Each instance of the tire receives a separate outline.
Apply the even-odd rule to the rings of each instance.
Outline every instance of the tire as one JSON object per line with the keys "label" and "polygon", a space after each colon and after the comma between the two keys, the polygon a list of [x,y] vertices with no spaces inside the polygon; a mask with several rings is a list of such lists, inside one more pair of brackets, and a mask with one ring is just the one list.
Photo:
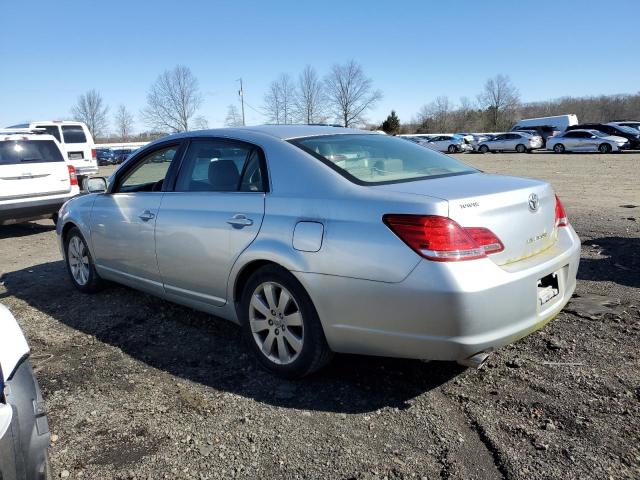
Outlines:
{"label": "tire", "polygon": [[268,265],[256,271],[248,280],[244,288],[239,306],[238,316],[241,320],[243,335],[249,347],[264,368],[274,374],[283,378],[294,379],[308,375],[320,369],[330,361],[332,354],[327,343],[318,315],[310,298],[304,288],[290,272],[276,265]]}
{"label": "tire", "polygon": [[483,154],[484,154],[489,152],[489,147],[486,145],[481,145],[479,148],[479,152]]}
{"label": "tire", "polygon": [[103,286],[104,282],[96,271],[94,262],[85,240],[80,231],[77,227],[73,227],[65,236],[65,262],[66,268],[72,283],[78,290],[84,293],[94,293],[100,290]]}
{"label": "tire", "polygon": [[457,152],[457,148],[456,146],[452,144],[453,145],[449,145],[448,149],[448,153],[452,154]]}
{"label": "tire", "polygon": [[525,153],[527,149],[525,145],[521,144],[517,144],[515,149],[517,153]]}
{"label": "tire", "polygon": [[553,151],[556,153],[563,153],[565,152],[565,148],[563,144],[559,143],[558,143],[553,146]]}
{"label": "tire", "polygon": [[598,146],[598,151],[601,153],[605,154],[613,152],[612,151],[612,146],[606,143],[603,143]]}

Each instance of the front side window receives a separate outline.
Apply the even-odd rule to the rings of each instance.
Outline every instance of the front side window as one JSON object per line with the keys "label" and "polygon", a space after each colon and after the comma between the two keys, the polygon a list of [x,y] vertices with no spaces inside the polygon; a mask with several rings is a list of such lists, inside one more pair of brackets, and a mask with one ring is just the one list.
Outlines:
{"label": "front side window", "polygon": [[163,182],[165,178],[172,160],[180,145],[173,145],[152,152],[142,157],[120,182],[117,191],[122,192],[161,191]]}
{"label": "front side window", "polygon": [[61,152],[53,140],[21,140],[19,141],[4,141],[0,142],[0,165],[9,165],[33,163],[64,162]]}
{"label": "front side window", "polygon": [[60,128],[62,128],[64,143],[86,143],[87,141],[83,128],[79,125],[64,125]]}
{"label": "front side window", "polygon": [[317,158],[356,184],[381,184],[425,179],[435,177],[474,173],[476,170],[450,157],[394,137],[369,134],[341,134],[337,135],[317,136],[290,140],[291,143]]}
{"label": "front side window", "polygon": [[261,152],[255,147],[245,143],[214,139],[193,140],[188,148],[176,182],[175,191],[188,192],[235,192],[239,191],[254,192],[264,191],[263,178],[261,164]]}

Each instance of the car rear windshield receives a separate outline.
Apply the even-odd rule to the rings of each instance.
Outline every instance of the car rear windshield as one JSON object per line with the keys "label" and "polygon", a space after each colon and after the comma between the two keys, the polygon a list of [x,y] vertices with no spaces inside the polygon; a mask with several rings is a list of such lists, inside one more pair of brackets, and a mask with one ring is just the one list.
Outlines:
{"label": "car rear windshield", "polygon": [[337,135],[318,136],[295,139],[290,142],[319,159],[356,184],[379,184],[400,182],[477,172],[478,171],[450,157],[415,143],[405,141],[398,138],[385,135],[365,134],[341,134]]}
{"label": "car rear windshield", "polygon": [[82,126],[76,125],[66,125],[62,126],[62,130],[65,143],[86,143],[87,141],[85,134],[83,130]]}
{"label": "car rear windshield", "polygon": [[0,142],[0,165],[5,165],[29,163],[64,162],[61,152],[53,140],[21,140],[19,141],[4,141]]}

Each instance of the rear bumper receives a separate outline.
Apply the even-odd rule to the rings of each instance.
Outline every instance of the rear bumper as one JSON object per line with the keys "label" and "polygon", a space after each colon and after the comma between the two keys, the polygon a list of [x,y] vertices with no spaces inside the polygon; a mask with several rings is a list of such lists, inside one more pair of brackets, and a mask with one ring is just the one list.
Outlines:
{"label": "rear bumper", "polygon": [[0,477],[4,480],[20,480],[27,479],[46,480],[47,458],[47,451],[50,441],[50,434],[42,397],[38,385],[28,361],[23,361],[7,384],[5,392],[7,403],[0,406],[3,410],[11,409],[11,421],[0,440]]}
{"label": "rear bumper", "polygon": [[98,173],[99,169],[97,165],[96,163],[96,165],[86,166],[75,167],[76,169],[76,174],[79,175],[88,175]]}
{"label": "rear bumper", "polygon": [[0,201],[0,225],[12,224],[37,219],[50,217],[57,213],[62,205],[68,200],[77,195],[79,191],[76,186],[70,193],[52,196],[27,198],[18,200],[4,201]]}
{"label": "rear bumper", "polygon": [[[436,262],[422,261],[404,281],[399,283],[387,283],[301,273],[295,273],[311,294],[319,314],[330,347],[337,352],[438,360],[461,360],[481,351],[490,351],[515,341],[542,327],[557,315],[570,299],[575,289],[580,250],[580,242],[572,227],[560,229],[557,243],[547,250],[527,259],[501,267],[487,259],[459,262]],[[537,280],[556,272],[561,286],[560,294],[544,305],[538,306]]]}

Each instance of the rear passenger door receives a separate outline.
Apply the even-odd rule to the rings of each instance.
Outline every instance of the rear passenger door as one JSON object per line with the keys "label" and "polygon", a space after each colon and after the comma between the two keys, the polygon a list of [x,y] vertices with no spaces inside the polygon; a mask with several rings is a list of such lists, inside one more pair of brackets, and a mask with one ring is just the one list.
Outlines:
{"label": "rear passenger door", "polygon": [[222,306],[227,300],[226,290],[230,271],[238,256],[255,238],[260,228],[264,214],[265,194],[267,190],[266,164],[262,150],[258,147],[247,143],[222,139],[193,139],[188,146],[172,191],[168,191],[163,199],[156,226],[156,253],[166,295],[190,303],[197,302],[202,305]]}

